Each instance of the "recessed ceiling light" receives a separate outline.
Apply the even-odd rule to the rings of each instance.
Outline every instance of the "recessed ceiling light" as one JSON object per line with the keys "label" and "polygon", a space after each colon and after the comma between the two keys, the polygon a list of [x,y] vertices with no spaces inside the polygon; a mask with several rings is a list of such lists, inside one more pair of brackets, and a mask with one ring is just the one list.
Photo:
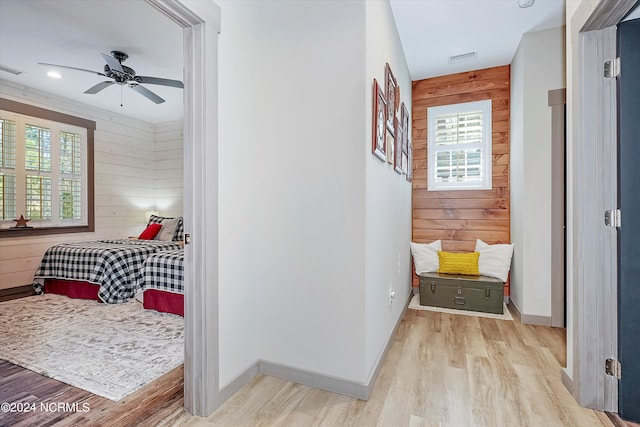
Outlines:
{"label": "recessed ceiling light", "polygon": [[518,6],[521,8],[526,8],[530,7],[534,4],[535,0],[518,0]]}
{"label": "recessed ceiling light", "polygon": [[478,54],[478,51],[471,51],[473,52],[462,53],[464,54],[454,55],[449,57],[449,63],[451,64],[469,60],[476,59]]}
{"label": "recessed ceiling light", "polygon": [[61,74],[55,71],[51,71],[47,72],[47,74],[49,77],[58,79],[62,77]]}

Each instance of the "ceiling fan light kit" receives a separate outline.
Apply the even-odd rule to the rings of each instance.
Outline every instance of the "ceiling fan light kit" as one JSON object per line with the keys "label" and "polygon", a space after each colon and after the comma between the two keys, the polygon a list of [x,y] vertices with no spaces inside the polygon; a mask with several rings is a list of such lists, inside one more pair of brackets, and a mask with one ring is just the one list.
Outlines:
{"label": "ceiling fan light kit", "polygon": [[534,4],[535,0],[518,0],[518,6],[521,8],[526,8],[530,7]]}
{"label": "ceiling fan light kit", "polygon": [[100,53],[106,63],[103,72],[99,72],[81,68],[40,62],[39,64],[43,65],[63,68],[86,72],[109,78],[110,79],[99,83],[86,90],[84,93],[89,94],[96,94],[106,88],[115,84],[123,86],[126,85],[153,102],[157,104],[165,102],[165,100],[141,84],[152,84],[180,88],[185,87],[181,81],[156,77],[146,76],[137,76],[135,70],[121,64],[129,57],[126,53],[119,51],[111,51],[111,55]]}

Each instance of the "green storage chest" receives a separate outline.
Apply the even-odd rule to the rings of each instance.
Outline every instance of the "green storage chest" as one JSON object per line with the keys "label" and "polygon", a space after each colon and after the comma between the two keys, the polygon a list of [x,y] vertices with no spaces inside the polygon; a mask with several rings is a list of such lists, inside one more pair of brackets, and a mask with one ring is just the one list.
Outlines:
{"label": "green storage chest", "polygon": [[484,312],[490,313],[503,314],[504,284],[500,279],[484,276],[474,276],[451,274],[427,273],[421,273],[419,278],[420,292],[420,305]]}

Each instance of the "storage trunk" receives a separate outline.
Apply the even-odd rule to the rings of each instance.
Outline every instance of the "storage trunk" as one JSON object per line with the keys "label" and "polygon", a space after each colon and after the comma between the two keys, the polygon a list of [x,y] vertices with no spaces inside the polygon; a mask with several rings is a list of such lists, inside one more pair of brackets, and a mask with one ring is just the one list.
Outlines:
{"label": "storage trunk", "polygon": [[484,312],[490,313],[503,314],[504,284],[501,280],[490,277],[432,273],[422,273],[419,278],[420,288],[420,305]]}

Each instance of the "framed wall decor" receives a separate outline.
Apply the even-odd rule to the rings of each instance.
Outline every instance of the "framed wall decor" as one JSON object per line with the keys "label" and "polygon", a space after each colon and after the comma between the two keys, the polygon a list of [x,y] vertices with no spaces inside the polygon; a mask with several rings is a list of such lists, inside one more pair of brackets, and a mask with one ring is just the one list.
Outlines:
{"label": "framed wall decor", "polygon": [[387,163],[392,164],[394,163],[394,151],[395,145],[394,136],[392,132],[390,132],[387,128],[386,135],[386,159]]}
{"label": "framed wall decor", "polygon": [[411,141],[408,141],[408,154],[407,152],[408,162],[406,175],[406,179],[408,182],[412,182],[413,172],[413,163],[412,146]]}
{"label": "framed wall decor", "polygon": [[401,118],[401,127],[403,132],[402,147],[402,172],[407,174],[408,168],[408,155],[409,123],[409,114],[407,109],[404,103],[402,103],[400,112]]}
{"label": "framed wall decor", "polygon": [[373,80],[373,114],[372,121],[373,125],[372,134],[372,153],[377,156],[381,160],[386,161],[385,147],[386,129],[386,113],[387,105],[384,94],[376,79]]}
{"label": "framed wall decor", "polygon": [[402,160],[404,155],[402,146],[404,138],[404,132],[402,126],[400,126],[399,121],[396,119],[397,126],[396,127],[394,145],[394,169],[397,173],[402,174],[403,170]]}
{"label": "framed wall decor", "polygon": [[[401,173],[405,175],[408,171],[408,162],[409,164],[408,157],[408,146],[406,150],[404,150],[405,146],[403,144],[403,148],[401,158]],[[406,135],[405,137],[405,141],[406,139]]]}
{"label": "framed wall decor", "polygon": [[393,134],[395,131],[394,125],[395,113],[397,109],[397,104],[399,100],[395,95],[400,93],[397,90],[397,81],[394,76],[388,63],[386,63],[385,70],[385,92],[387,104],[387,117],[386,115],[387,123],[387,129]]}

